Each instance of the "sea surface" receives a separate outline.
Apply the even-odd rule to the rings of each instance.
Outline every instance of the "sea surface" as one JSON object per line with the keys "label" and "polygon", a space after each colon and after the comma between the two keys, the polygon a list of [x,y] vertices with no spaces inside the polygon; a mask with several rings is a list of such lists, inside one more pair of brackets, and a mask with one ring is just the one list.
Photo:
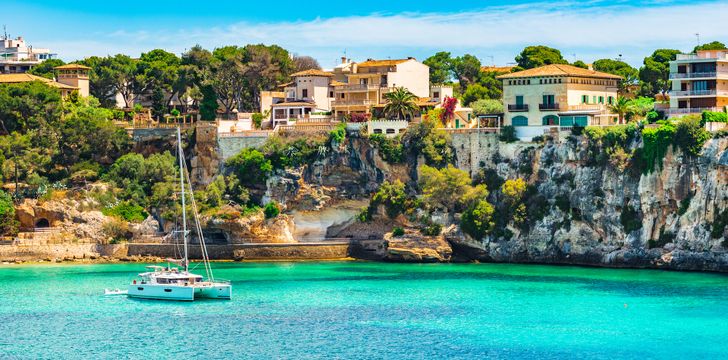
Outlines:
{"label": "sea surface", "polygon": [[0,359],[29,358],[70,359],[304,358],[429,359],[437,358],[610,359],[728,359],[728,276],[723,274],[500,264],[393,264],[358,262],[330,262],[322,263],[213,263],[217,277],[234,281],[234,298],[230,301],[209,300],[184,303],[130,299],[125,296],[103,296],[104,288],[123,288],[144,268],[144,264],[63,265],[0,265]]}

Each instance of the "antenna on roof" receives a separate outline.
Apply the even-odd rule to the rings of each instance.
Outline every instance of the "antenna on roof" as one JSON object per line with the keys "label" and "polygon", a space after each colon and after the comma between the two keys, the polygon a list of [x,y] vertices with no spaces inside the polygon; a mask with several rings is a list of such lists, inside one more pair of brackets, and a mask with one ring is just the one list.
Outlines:
{"label": "antenna on roof", "polygon": [[4,35],[3,40],[7,40],[8,39],[7,28],[6,30],[6,25],[3,25],[3,31]]}
{"label": "antenna on roof", "polygon": [[495,67],[494,56],[490,55],[488,56],[486,56],[490,58],[492,66]]}
{"label": "antenna on roof", "polygon": [[695,34],[697,41],[697,46],[698,46],[702,45],[700,43],[700,35],[699,33],[695,33]]}

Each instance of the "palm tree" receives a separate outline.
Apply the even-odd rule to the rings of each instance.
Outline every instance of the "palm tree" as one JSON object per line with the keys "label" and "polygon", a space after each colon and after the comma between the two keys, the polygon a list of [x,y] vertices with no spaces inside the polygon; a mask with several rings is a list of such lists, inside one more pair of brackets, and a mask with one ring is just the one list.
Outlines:
{"label": "palm tree", "polygon": [[608,105],[609,110],[613,113],[618,115],[619,121],[620,124],[624,123],[624,120],[627,115],[633,113],[633,106],[629,100],[623,96],[619,96],[614,103]]}
{"label": "palm tree", "polygon": [[408,115],[413,116],[419,109],[416,103],[417,97],[404,87],[399,87],[383,96],[387,103],[384,108],[385,114],[390,118],[395,117],[398,119],[406,119]]}

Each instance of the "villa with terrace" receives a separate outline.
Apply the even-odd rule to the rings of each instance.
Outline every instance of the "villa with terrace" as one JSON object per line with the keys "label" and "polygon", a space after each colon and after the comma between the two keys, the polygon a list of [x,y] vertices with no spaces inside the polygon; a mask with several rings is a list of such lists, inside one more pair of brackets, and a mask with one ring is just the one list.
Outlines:
{"label": "villa with terrace", "polygon": [[515,126],[518,138],[529,139],[541,135],[553,128],[594,125],[613,125],[618,123],[618,116],[609,112],[608,106],[617,100],[617,83],[622,77],[615,75],[563,64],[554,64],[498,76],[497,78],[503,81],[503,90],[504,112],[503,124]]}
{"label": "villa with terrace", "polygon": [[698,114],[704,111],[723,111],[728,104],[728,50],[706,50],[691,54],[678,54],[675,60],[670,62],[670,78],[672,82],[672,88],[670,94],[670,116],[680,116],[688,114]]}

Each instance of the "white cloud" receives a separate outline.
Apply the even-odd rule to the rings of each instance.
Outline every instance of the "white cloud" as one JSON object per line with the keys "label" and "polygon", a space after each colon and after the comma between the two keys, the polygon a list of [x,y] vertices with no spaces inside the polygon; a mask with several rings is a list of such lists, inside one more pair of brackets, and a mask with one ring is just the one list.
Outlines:
{"label": "white cloud", "polygon": [[278,44],[296,53],[313,55],[321,60],[326,67],[346,49],[355,58],[377,57],[426,56],[436,51],[444,50],[459,53],[467,51],[479,56],[485,62],[491,62],[486,58],[489,54],[498,63],[510,62],[522,47],[531,44],[544,44],[559,48],[570,61],[572,52],[586,61],[623,54],[628,61],[637,64],[655,48],[665,47],[689,50],[695,45],[695,33],[700,33],[703,40],[728,40],[728,2],[718,2],[687,5],[671,5],[661,4],[639,8],[625,5],[601,6],[586,6],[582,3],[563,2],[493,7],[482,10],[449,14],[415,13],[342,17],[305,21],[256,23],[244,22],[207,28],[163,30],[135,29],[120,30],[94,41],[53,44],[54,48],[68,58],[122,52],[134,55],[152,48],[159,47],[178,52],[198,43],[208,48],[233,44],[259,43]]}

